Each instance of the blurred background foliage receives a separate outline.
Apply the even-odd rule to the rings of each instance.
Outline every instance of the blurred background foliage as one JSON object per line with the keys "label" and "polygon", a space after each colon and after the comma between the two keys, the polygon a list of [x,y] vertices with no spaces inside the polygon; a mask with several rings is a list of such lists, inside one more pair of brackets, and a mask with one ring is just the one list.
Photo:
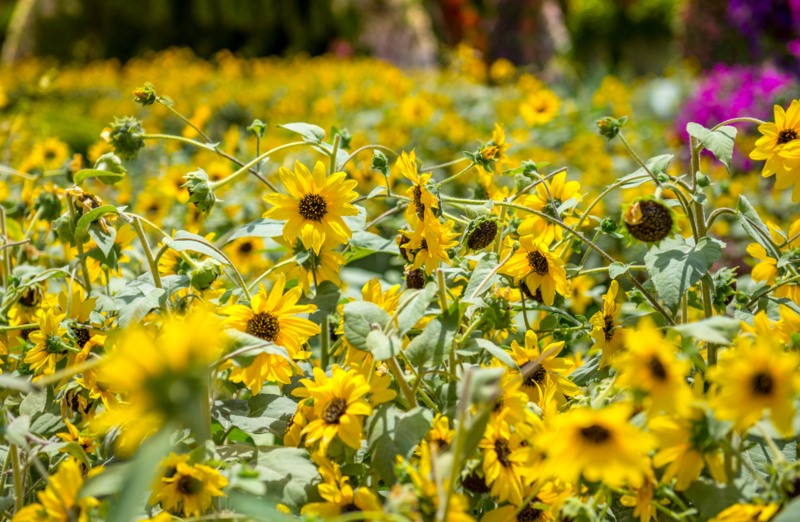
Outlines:
{"label": "blurred background foliage", "polygon": [[191,48],[198,56],[206,58],[225,48],[244,57],[305,54],[372,55],[405,67],[434,66],[445,62],[449,50],[462,42],[481,51],[488,64],[501,57],[537,71],[584,75],[597,71],[632,74],[661,74],[679,58],[687,58],[700,70],[708,70],[719,64],[750,64],[767,62],[796,73],[800,54],[800,0],[224,0],[141,0],[134,2],[115,0],[0,0],[0,43],[5,63],[29,56],[46,56],[68,63],[113,58],[126,61],[145,52],[178,46]]}

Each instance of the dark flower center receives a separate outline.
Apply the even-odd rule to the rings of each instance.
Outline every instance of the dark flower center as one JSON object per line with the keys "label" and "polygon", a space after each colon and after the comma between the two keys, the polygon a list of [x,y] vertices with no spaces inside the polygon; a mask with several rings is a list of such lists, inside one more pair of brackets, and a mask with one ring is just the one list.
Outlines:
{"label": "dark flower center", "polygon": [[778,140],[777,143],[778,145],[787,143],[792,141],[798,139],[798,132],[794,129],[784,129],[779,132]]}
{"label": "dark flower center", "polygon": [[354,503],[351,503],[346,505],[341,508],[343,514],[344,513],[361,512],[361,508],[360,510]]}
{"label": "dark flower center", "polygon": [[653,356],[649,361],[648,366],[652,374],[657,380],[662,381],[666,380],[667,376],[666,370],[664,366],[660,360],[657,356]]}
{"label": "dark flower center", "polygon": [[305,194],[299,203],[299,212],[302,217],[309,220],[317,221],[321,221],[323,217],[327,214],[327,205],[323,197],[317,194]]}
{"label": "dark flower center", "polygon": [[335,397],[330,401],[322,415],[324,421],[328,424],[339,424],[339,420],[345,413],[347,407],[347,403],[343,398]]}
{"label": "dark flower center", "polygon": [[774,387],[774,381],[771,375],[765,372],[760,372],[752,377],[751,384],[752,390],[754,394],[762,396],[768,396],[772,394]]}
{"label": "dark flower center", "polygon": [[477,471],[473,470],[471,473],[462,479],[462,484],[464,488],[471,492],[480,494],[489,492],[490,490],[485,481],[483,476],[479,475]]}
{"label": "dark flower center", "polygon": [[40,301],[38,292],[33,288],[29,288],[24,291],[18,302],[22,305],[29,308],[36,306]]}
{"label": "dark flower center", "polygon": [[580,428],[580,433],[584,440],[593,444],[599,445],[607,441],[611,437],[611,433],[604,427],[595,424],[581,429]]}
{"label": "dark flower center", "polygon": [[406,283],[409,289],[420,289],[424,287],[426,282],[425,274],[422,269],[417,268],[408,271],[406,275]]}
{"label": "dark flower center", "polygon": [[[536,367],[529,376],[524,382],[524,386],[529,387],[536,387],[537,384],[542,385],[544,382],[547,374],[547,370],[543,366],[536,364]],[[530,369],[526,366],[535,364],[533,361],[529,361],[523,365],[522,369],[523,373],[527,373]]]}
{"label": "dark flower center", "polygon": [[518,522],[536,522],[540,520],[543,511],[535,508],[529,503],[519,513],[516,518]]}
{"label": "dark flower center", "polygon": [[604,315],[604,325],[603,329],[605,340],[606,342],[610,342],[614,336],[614,330],[615,326],[613,317],[609,315]]}
{"label": "dark flower center", "polygon": [[174,476],[178,469],[174,466],[169,466],[165,471],[163,477],[166,478],[170,478]]}
{"label": "dark flower center", "polygon": [[498,460],[504,467],[509,467],[511,463],[510,463],[509,459],[511,452],[506,441],[498,439],[494,444],[494,448],[496,452]]}
{"label": "dark flower center", "polygon": [[280,324],[278,318],[270,312],[263,312],[254,315],[248,322],[246,328],[246,333],[257,337],[263,340],[273,342],[276,340],[280,331]]}
{"label": "dark flower center", "polygon": [[198,493],[203,489],[203,485],[201,481],[193,477],[187,475],[181,477],[178,481],[177,488],[180,493],[187,496],[194,495]]}
{"label": "dark flower center", "polygon": [[249,252],[253,251],[254,247],[252,243],[248,241],[249,242],[244,242],[239,245],[238,252],[244,254],[251,253]]}
{"label": "dark flower center", "polygon": [[83,348],[90,339],[91,335],[87,329],[83,328],[73,329],[73,333],[78,347]]}
{"label": "dark flower center", "polygon": [[420,185],[414,185],[413,195],[415,211],[417,216],[420,220],[424,220],[424,213],[425,207],[421,200],[422,194],[422,189]]}
{"label": "dark flower center", "polygon": [[488,220],[480,223],[473,231],[468,238],[467,243],[468,247],[473,250],[480,250],[490,245],[495,238],[498,231],[498,227],[496,221]]}
{"label": "dark flower center", "polygon": [[546,257],[537,250],[532,252],[528,253],[527,258],[529,265],[533,270],[537,274],[541,276],[547,275],[549,272],[549,264]]}

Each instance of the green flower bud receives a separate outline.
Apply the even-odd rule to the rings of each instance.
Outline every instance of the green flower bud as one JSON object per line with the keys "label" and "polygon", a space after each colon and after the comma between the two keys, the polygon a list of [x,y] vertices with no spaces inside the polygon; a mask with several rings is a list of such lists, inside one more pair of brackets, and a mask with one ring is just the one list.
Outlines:
{"label": "green flower bud", "polygon": [[667,174],[663,173],[659,173],[656,177],[659,183],[665,183],[669,182],[669,177]]}
{"label": "green flower bud", "polygon": [[372,160],[371,169],[381,172],[384,175],[388,175],[389,169],[388,160],[384,153],[378,150],[374,150]]}
{"label": "green flower bud", "polygon": [[708,187],[711,183],[711,181],[709,177],[702,173],[697,173],[696,180],[698,186],[702,188]]}
{"label": "green flower bud", "polygon": [[616,137],[619,133],[620,129],[627,122],[627,117],[623,117],[619,119],[608,117],[604,117],[596,121],[597,126],[601,135],[609,139],[610,140]]}
{"label": "green flower bud", "polygon": [[143,86],[138,88],[133,91],[134,101],[141,104],[142,106],[146,106],[151,105],[157,101],[158,97],[156,93],[154,85],[150,82],[146,82]]}
{"label": "green flower bud", "polygon": [[526,176],[530,176],[538,172],[538,168],[535,162],[531,160],[524,160],[521,164],[523,170],[522,173]]}
{"label": "green flower bud", "polygon": [[115,118],[114,122],[107,128],[102,133],[103,138],[114,147],[115,152],[124,160],[134,159],[138,154],[140,149],[144,148],[144,139],[141,137],[144,131],[139,120],[134,117],[125,117],[121,118]]}
{"label": "green flower bud", "polygon": [[[94,166],[94,169],[105,171],[112,173],[125,175],[127,172],[120,159],[116,154],[108,152],[99,157]],[[101,175],[96,178],[101,182],[107,185],[112,185],[119,182],[124,178],[117,176],[105,176]]]}
{"label": "green flower bud", "polygon": [[189,273],[191,286],[198,291],[202,291],[208,289],[218,278],[222,272],[221,268],[218,262],[210,258],[208,258],[197,264],[197,266],[191,269]]}
{"label": "green flower bud", "polygon": [[61,199],[54,192],[43,191],[38,196],[33,206],[36,211],[41,211],[39,219],[43,220],[52,221],[56,219],[60,216],[62,209]]}
{"label": "green flower bud", "polygon": [[207,174],[201,168],[196,171],[190,172],[183,177],[188,181],[181,186],[187,188],[190,195],[189,202],[193,203],[200,212],[210,214],[217,200]]}
{"label": "green flower bud", "polygon": [[610,217],[605,217],[601,223],[600,227],[602,232],[608,234],[615,232],[617,228],[618,224],[616,220]]}
{"label": "green flower bud", "polygon": [[263,137],[268,126],[268,123],[263,122],[259,119],[254,119],[252,123],[246,129],[259,139]]}
{"label": "green flower bud", "polygon": [[332,134],[335,135],[339,134],[340,139],[339,148],[345,150],[350,149],[352,137],[352,135],[348,129],[344,128],[340,130],[335,127],[334,126]]}

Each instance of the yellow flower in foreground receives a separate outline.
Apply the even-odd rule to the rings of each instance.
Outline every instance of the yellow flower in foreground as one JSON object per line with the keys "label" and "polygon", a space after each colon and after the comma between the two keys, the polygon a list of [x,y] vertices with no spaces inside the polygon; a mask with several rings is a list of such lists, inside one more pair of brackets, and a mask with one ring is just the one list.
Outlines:
{"label": "yellow flower in foreground", "polygon": [[222,489],[228,484],[228,480],[216,469],[200,464],[191,465],[185,460],[172,454],[168,459],[172,459],[173,463],[161,475],[154,487],[151,499],[159,502],[164,510],[176,515],[199,517],[207,511],[211,505],[212,497],[224,496]]}
{"label": "yellow flower in foreground", "polygon": [[574,484],[582,476],[590,482],[601,482],[612,487],[621,487],[626,484],[635,488],[641,487],[645,478],[650,473],[650,463],[647,455],[655,446],[653,437],[628,423],[631,409],[622,403],[596,410],[585,408],[575,408],[563,414],[557,415],[552,421],[552,426],[535,437],[535,446],[546,452],[545,473]]}
{"label": "yellow flower in foreground", "polygon": [[553,305],[556,292],[564,296],[569,295],[569,285],[566,278],[566,272],[563,260],[550,252],[546,244],[536,241],[532,235],[519,237],[520,247],[505,264],[499,272],[513,277],[515,284],[524,283],[531,294],[535,294],[537,290],[541,291],[542,300],[547,305]]}
{"label": "yellow flower in foreground", "polygon": [[617,280],[612,280],[607,293],[603,297],[603,305],[602,309],[594,314],[590,320],[593,328],[590,334],[595,341],[595,346],[598,346],[602,351],[602,355],[600,363],[600,368],[610,365],[613,357],[618,350],[622,345],[625,330],[616,325],[616,321],[620,313],[621,307],[616,301],[619,289]]}
{"label": "yellow flower in foreground", "polygon": [[780,508],[780,504],[767,504],[763,505],[749,504],[736,504],[724,510],[708,522],[767,522],[773,518]]}
{"label": "yellow flower in foreground", "polygon": [[553,386],[555,398],[559,404],[564,404],[567,397],[577,395],[581,389],[565,376],[574,366],[574,362],[564,357],[558,357],[562,350],[564,345],[563,341],[548,344],[540,349],[537,335],[532,329],[525,332],[524,347],[519,345],[516,341],[512,341],[511,347],[512,351],[511,356],[520,368],[520,372],[529,376],[522,382],[522,388],[532,402],[542,405],[545,387]]}
{"label": "yellow flower in foreground", "polygon": [[800,200],[800,137],[800,100],[793,100],[786,111],[778,105],[774,105],[774,122],[769,122],[759,125],[758,129],[762,136],[755,142],[755,148],[750,154],[750,158],[756,160],[766,160],[762,173],[763,177],[777,176],[775,186],[776,190],[783,190],[794,185],[792,196],[793,201]]}
{"label": "yellow flower in foreground", "polygon": [[320,474],[324,481],[318,485],[319,494],[326,501],[309,503],[302,507],[301,514],[315,514],[324,518],[333,517],[354,511],[375,514],[377,519],[381,518],[382,510],[380,502],[375,494],[366,487],[353,488],[349,483],[349,477],[342,474],[339,464],[329,460],[322,454],[316,453],[312,455],[312,460],[318,465]]}
{"label": "yellow flower in foreground", "polygon": [[100,503],[93,497],[77,498],[84,481],[79,462],[71,458],[61,463],[56,473],[51,475],[45,489],[36,495],[40,503],[34,503],[24,507],[13,517],[12,522],[90,522],[89,511]]}
{"label": "yellow flower in foreground", "polygon": [[760,420],[765,409],[769,409],[771,421],[780,432],[786,435],[793,435],[792,426],[795,414],[794,398],[800,387],[797,372],[800,356],[792,352],[787,352],[770,337],[760,336],[754,340],[747,337],[740,337],[735,348],[727,350],[720,357],[719,364],[709,372],[709,377],[717,386],[716,393],[712,399],[711,404],[717,417],[724,420],[734,420],[736,430],[745,430]]}
{"label": "yellow flower in foreground", "polygon": [[535,479],[536,469],[533,465],[531,450],[519,433],[510,432],[508,424],[502,423],[497,426],[491,424],[487,425],[484,436],[479,445],[482,450],[483,460],[483,470],[486,483],[491,489],[491,494],[499,500],[512,502],[517,505],[521,505],[523,501],[523,488]]}
{"label": "yellow flower in foreground", "polygon": [[[583,197],[578,192],[581,184],[576,180],[566,181],[567,175],[566,171],[555,176],[550,180],[546,180],[536,185],[534,193],[521,196],[517,202],[521,205],[546,214],[561,221],[568,226],[573,226],[579,222],[578,218],[571,216],[562,217],[559,208],[572,199],[576,203]],[[526,214],[518,229],[519,236],[532,235],[539,241],[548,244],[555,240],[561,240],[563,236],[563,228],[546,219],[534,214]]]}
{"label": "yellow flower in foreground", "polygon": [[314,399],[314,411],[316,416],[301,432],[306,435],[306,445],[310,446],[319,441],[322,454],[337,435],[346,444],[355,449],[360,449],[363,432],[363,417],[372,414],[372,408],[365,397],[370,391],[370,386],[366,379],[356,369],[345,370],[335,364],[329,378],[321,368],[314,368],[314,381],[307,379],[300,379],[304,387],[294,390],[293,394],[300,397],[310,397]]}
{"label": "yellow flower in foreground", "polygon": [[677,346],[665,339],[648,317],[639,322],[635,330],[626,331],[625,340],[628,350],[613,362],[618,375],[616,384],[620,387],[645,393],[649,399],[648,405],[651,415],[663,411],[681,416],[688,413],[692,399],[692,393],[686,380],[691,364],[676,357]]}
{"label": "yellow flower in foreground", "polygon": [[286,221],[283,230],[283,237],[290,242],[299,238],[305,248],[319,253],[327,237],[339,243],[346,243],[353,233],[341,217],[359,214],[357,208],[350,203],[359,196],[353,189],[357,186],[356,180],[347,180],[346,172],[337,172],[330,176],[326,176],[326,169],[322,162],[316,162],[312,173],[301,162],[296,162],[294,172],[281,167],[280,176],[288,195],[276,193],[264,195],[264,200],[273,206],[262,216]]}
{"label": "yellow flower in foreground", "polygon": [[424,266],[426,273],[430,275],[439,267],[440,262],[451,264],[450,257],[447,250],[453,248],[458,245],[458,233],[453,232],[454,222],[449,220],[442,223],[433,214],[430,210],[425,209],[425,220],[421,223],[411,232],[400,231],[409,238],[408,243],[403,245],[404,249],[413,253],[412,268],[419,268]]}
{"label": "yellow flower in foreground", "polygon": [[67,355],[72,348],[63,337],[67,330],[59,326],[64,315],[57,315],[55,310],[51,309],[41,315],[38,321],[40,328],[29,335],[29,339],[35,346],[25,354],[24,362],[30,365],[31,370],[35,373],[37,379],[44,375],[49,375],[55,372],[56,364]]}
{"label": "yellow flower in foreground", "polygon": [[407,195],[411,202],[406,209],[405,214],[407,220],[412,226],[421,221],[426,219],[425,212],[438,207],[438,200],[430,191],[426,186],[431,177],[431,173],[419,173],[415,152],[413,150],[409,153],[402,152],[395,164],[395,168],[407,179],[412,182],[412,186],[407,190]]}

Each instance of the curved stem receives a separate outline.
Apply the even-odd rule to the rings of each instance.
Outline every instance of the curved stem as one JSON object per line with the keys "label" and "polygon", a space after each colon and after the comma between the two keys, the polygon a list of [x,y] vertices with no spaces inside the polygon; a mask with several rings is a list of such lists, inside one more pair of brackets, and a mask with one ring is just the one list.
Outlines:
{"label": "curved stem", "polygon": [[457,173],[443,180],[437,184],[437,188],[443,185],[451,182],[455,180],[473,168],[476,165],[473,161],[472,163]]}
{"label": "curved stem", "polygon": [[461,163],[470,159],[466,156],[461,158],[444,163],[428,167],[421,168],[419,173],[425,173],[434,171],[434,170],[446,168]]}
{"label": "curved stem", "polygon": [[271,149],[263,153],[244,165],[237,171],[225,178],[216,182],[210,183],[210,185],[213,190],[217,190],[234,181],[248,172],[252,168],[259,164],[273,154],[283,150],[295,147],[308,145],[308,143],[303,141],[298,142],[291,142]]}
{"label": "curved stem", "polygon": [[140,219],[132,215],[128,215],[133,219],[134,228],[141,243],[153,278],[154,284],[156,288],[162,288],[162,283],[158,269],[157,263],[156,263],[142,225]]}
{"label": "curved stem", "polygon": [[711,213],[706,221],[706,229],[710,229],[714,222],[717,218],[723,215],[728,214],[736,216],[738,214],[733,210],[727,207],[723,207],[715,210]]}
{"label": "curved stem", "polygon": [[342,164],[340,168],[344,168],[356,155],[364,151],[369,150],[378,150],[389,153],[398,158],[399,154],[388,147],[382,145],[376,144],[370,144],[361,147],[353,151],[345,160]]}
{"label": "curved stem", "polygon": [[797,275],[786,279],[772,286],[765,289],[754,295],[751,300],[744,306],[748,308],[758,301],[759,299],[777,289],[783,286],[790,284],[794,282],[800,281],[800,275]]}
{"label": "curved stem", "polygon": [[711,131],[715,131],[723,126],[728,125],[732,123],[752,123],[758,125],[766,123],[765,121],[756,118],[748,117],[738,117],[726,120],[712,127]]}
{"label": "curved stem", "polygon": [[618,134],[620,141],[629,153],[634,159],[647,173],[653,180],[657,187],[661,187],[661,183],[658,181],[657,177],[646,164],[638,155],[633,149],[625,137],[621,129]]}

